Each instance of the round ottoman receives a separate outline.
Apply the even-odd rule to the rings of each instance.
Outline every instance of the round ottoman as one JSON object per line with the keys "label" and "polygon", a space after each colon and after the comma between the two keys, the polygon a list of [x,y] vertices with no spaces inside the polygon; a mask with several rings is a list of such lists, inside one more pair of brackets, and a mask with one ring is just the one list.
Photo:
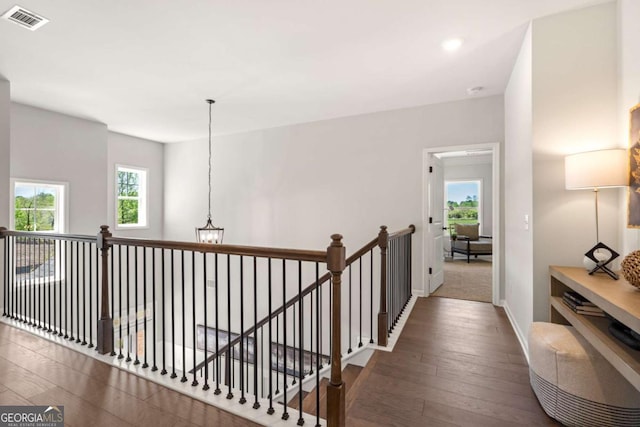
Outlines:
{"label": "round ottoman", "polygon": [[531,385],[542,407],[549,416],[568,426],[640,426],[640,393],[571,326],[539,322],[534,322],[530,328],[528,340]]}

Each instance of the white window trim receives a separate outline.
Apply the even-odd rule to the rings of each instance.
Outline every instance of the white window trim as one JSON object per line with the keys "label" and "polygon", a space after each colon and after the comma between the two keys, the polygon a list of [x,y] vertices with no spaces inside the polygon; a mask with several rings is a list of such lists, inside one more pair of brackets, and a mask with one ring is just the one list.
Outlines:
{"label": "white window trim", "polygon": [[[149,229],[149,205],[148,201],[149,197],[149,172],[148,168],[141,167],[122,164],[115,164],[114,179],[114,210],[113,214],[115,227],[116,230]],[[142,179],[140,181],[140,192],[143,193],[138,199],[140,200],[138,215],[139,224],[118,224],[118,202],[119,198],[118,193],[118,173],[120,170],[138,173],[143,172]]]}
{"label": "white window trim", "polygon": [[62,234],[67,232],[69,223],[68,212],[69,212],[68,205],[69,183],[65,182],[48,180],[43,180],[23,178],[10,178],[10,218],[9,225],[11,230],[15,229],[15,184],[33,184],[45,186],[58,186],[62,187],[63,193],[57,202],[58,215],[63,218],[58,223],[60,228],[56,231],[37,231],[40,233],[57,233]]}

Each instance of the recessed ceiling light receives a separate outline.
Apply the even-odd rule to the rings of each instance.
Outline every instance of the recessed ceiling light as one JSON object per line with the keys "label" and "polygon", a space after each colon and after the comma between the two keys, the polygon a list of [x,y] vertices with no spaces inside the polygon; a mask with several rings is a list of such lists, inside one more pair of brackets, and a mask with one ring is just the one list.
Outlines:
{"label": "recessed ceiling light", "polygon": [[448,52],[453,52],[459,49],[463,43],[463,40],[460,38],[452,38],[444,41],[443,40],[442,46],[443,50],[447,51]]}

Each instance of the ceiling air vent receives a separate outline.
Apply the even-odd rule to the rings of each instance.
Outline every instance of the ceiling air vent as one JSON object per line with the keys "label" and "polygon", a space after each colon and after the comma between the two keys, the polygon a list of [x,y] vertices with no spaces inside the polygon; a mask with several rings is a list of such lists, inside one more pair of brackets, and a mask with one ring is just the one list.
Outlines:
{"label": "ceiling air vent", "polygon": [[49,22],[49,20],[32,12],[25,9],[21,7],[16,5],[2,15],[2,18],[15,23],[19,25],[32,31],[34,31]]}

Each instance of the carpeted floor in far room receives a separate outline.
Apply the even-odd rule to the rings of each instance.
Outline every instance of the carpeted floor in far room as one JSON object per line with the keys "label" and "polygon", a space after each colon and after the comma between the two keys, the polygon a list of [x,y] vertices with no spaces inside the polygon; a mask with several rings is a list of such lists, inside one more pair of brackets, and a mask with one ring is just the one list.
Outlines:
{"label": "carpeted floor in far room", "polygon": [[431,296],[486,302],[492,302],[492,264],[491,257],[484,257],[485,258],[471,259],[470,264],[464,259],[447,260],[444,264],[444,283]]}

